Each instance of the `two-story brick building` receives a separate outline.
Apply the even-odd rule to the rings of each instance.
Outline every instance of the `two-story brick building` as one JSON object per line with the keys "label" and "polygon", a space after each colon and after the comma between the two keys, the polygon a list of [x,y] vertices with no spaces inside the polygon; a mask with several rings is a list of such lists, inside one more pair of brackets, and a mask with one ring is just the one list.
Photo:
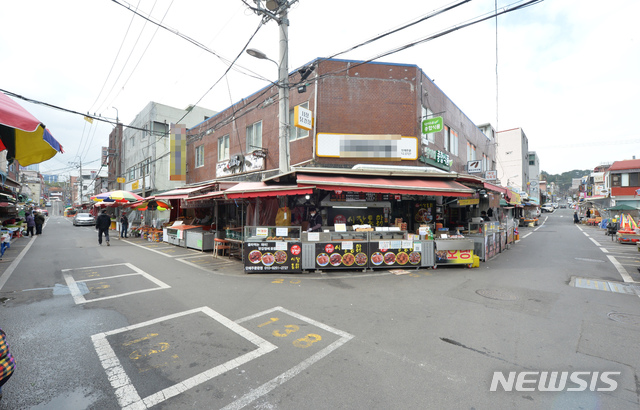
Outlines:
{"label": "two-story brick building", "polygon": [[[361,163],[420,167],[431,166],[458,173],[466,173],[468,161],[481,161],[482,172],[495,168],[495,144],[492,138],[486,136],[418,66],[386,63],[363,63],[355,61],[321,59],[308,64],[315,67],[314,75],[306,80],[306,92],[298,93],[296,85],[300,77],[297,71],[290,75],[290,123],[293,123],[294,106],[299,105],[311,111],[313,116],[313,127],[309,131],[291,126],[289,134],[290,165],[295,168],[308,166],[348,168]],[[187,184],[226,178],[256,181],[278,173],[279,149],[278,88],[272,84],[188,130]],[[443,128],[436,133],[422,134],[422,120],[439,116],[443,117]]]}

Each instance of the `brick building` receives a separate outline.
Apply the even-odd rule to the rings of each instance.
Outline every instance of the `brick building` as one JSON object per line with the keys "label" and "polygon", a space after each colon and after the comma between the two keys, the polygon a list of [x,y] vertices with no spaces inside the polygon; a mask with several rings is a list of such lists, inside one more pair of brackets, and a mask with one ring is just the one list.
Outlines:
{"label": "brick building", "polygon": [[[297,92],[300,75],[296,70],[290,76],[290,123],[293,123],[293,107],[299,105],[311,111],[314,119],[312,130],[308,131],[290,126],[290,163],[293,168],[302,166],[348,168],[361,163],[421,167],[431,166],[458,173],[466,173],[468,161],[481,163],[473,169],[481,177],[486,170],[495,170],[495,142],[492,135],[488,136],[472,122],[420,68],[414,65],[383,63],[368,63],[340,60],[316,60],[309,64],[315,67],[313,75],[306,80],[306,92]],[[270,85],[188,130],[187,151],[187,183],[191,184],[215,179],[252,180],[256,181],[278,174],[279,154],[278,87]],[[422,120],[439,116],[443,118],[442,128],[434,133],[422,134]]]}

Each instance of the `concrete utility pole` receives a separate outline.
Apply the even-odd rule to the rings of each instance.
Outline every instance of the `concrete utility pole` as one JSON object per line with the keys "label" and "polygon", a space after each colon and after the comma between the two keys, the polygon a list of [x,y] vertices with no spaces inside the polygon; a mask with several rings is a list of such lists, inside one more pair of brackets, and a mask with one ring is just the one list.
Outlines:
{"label": "concrete utility pole", "polygon": [[[279,27],[279,62],[277,62],[279,72],[278,78],[279,96],[279,170],[281,174],[289,172],[290,167],[289,140],[289,93],[288,70],[288,9],[298,0],[264,0],[264,7],[261,0],[254,0],[256,7],[250,6],[245,0],[245,4],[258,15],[262,16],[265,21],[272,19],[278,23]],[[257,58],[268,59],[262,52],[260,56],[250,53],[252,55]]]}

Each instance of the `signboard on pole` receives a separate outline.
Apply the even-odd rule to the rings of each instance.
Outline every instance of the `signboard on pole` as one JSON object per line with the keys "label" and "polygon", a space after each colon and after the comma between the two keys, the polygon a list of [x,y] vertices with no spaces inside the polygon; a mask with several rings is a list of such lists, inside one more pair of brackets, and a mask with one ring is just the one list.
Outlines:
{"label": "signboard on pole", "polygon": [[488,180],[492,181],[497,180],[497,171],[495,170],[485,171],[485,179]]}
{"label": "signboard on pole", "polygon": [[443,130],[443,117],[438,117],[430,118],[422,121],[422,134],[427,134],[437,132]]}
{"label": "signboard on pole", "polygon": [[467,172],[470,173],[481,173],[482,171],[482,161],[478,160],[473,160],[475,161],[468,161],[467,166]]}

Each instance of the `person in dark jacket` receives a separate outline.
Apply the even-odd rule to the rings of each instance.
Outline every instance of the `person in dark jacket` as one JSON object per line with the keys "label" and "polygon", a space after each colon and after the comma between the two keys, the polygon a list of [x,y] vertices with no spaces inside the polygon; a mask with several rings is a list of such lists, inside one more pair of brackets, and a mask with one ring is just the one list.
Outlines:
{"label": "person in dark jacket", "polygon": [[34,214],[35,225],[36,235],[38,235],[42,234],[42,227],[46,220],[44,214],[41,212],[37,212],[37,210]]}
{"label": "person in dark jacket", "polygon": [[309,218],[309,223],[307,232],[321,232],[322,230],[322,219],[321,215],[317,212],[317,210],[312,208],[310,211]]}
{"label": "person in dark jacket", "polygon": [[126,214],[122,213],[122,215],[120,219],[121,229],[120,237],[123,238],[127,238],[127,234],[129,222],[127,217]]}
{"label": "person in dark jacket", "polygon": [[104,233],[107,246],[110,246],[109,237],[109,231],[111,223],[111,218],[107,215],[106,210],[102,210],[101,214],[100,214],[96,220],[96,228],[98,231],[98,241],[100,246],[102,243],[102,236]]}
{"label": "person in dark jacket", "polygon": [[26,214],[27,232],[26,236],[28,237],[29,236],[33,237],[34,235],[34,229],[36,225],[35,220],[33,216],[30,212]]}

